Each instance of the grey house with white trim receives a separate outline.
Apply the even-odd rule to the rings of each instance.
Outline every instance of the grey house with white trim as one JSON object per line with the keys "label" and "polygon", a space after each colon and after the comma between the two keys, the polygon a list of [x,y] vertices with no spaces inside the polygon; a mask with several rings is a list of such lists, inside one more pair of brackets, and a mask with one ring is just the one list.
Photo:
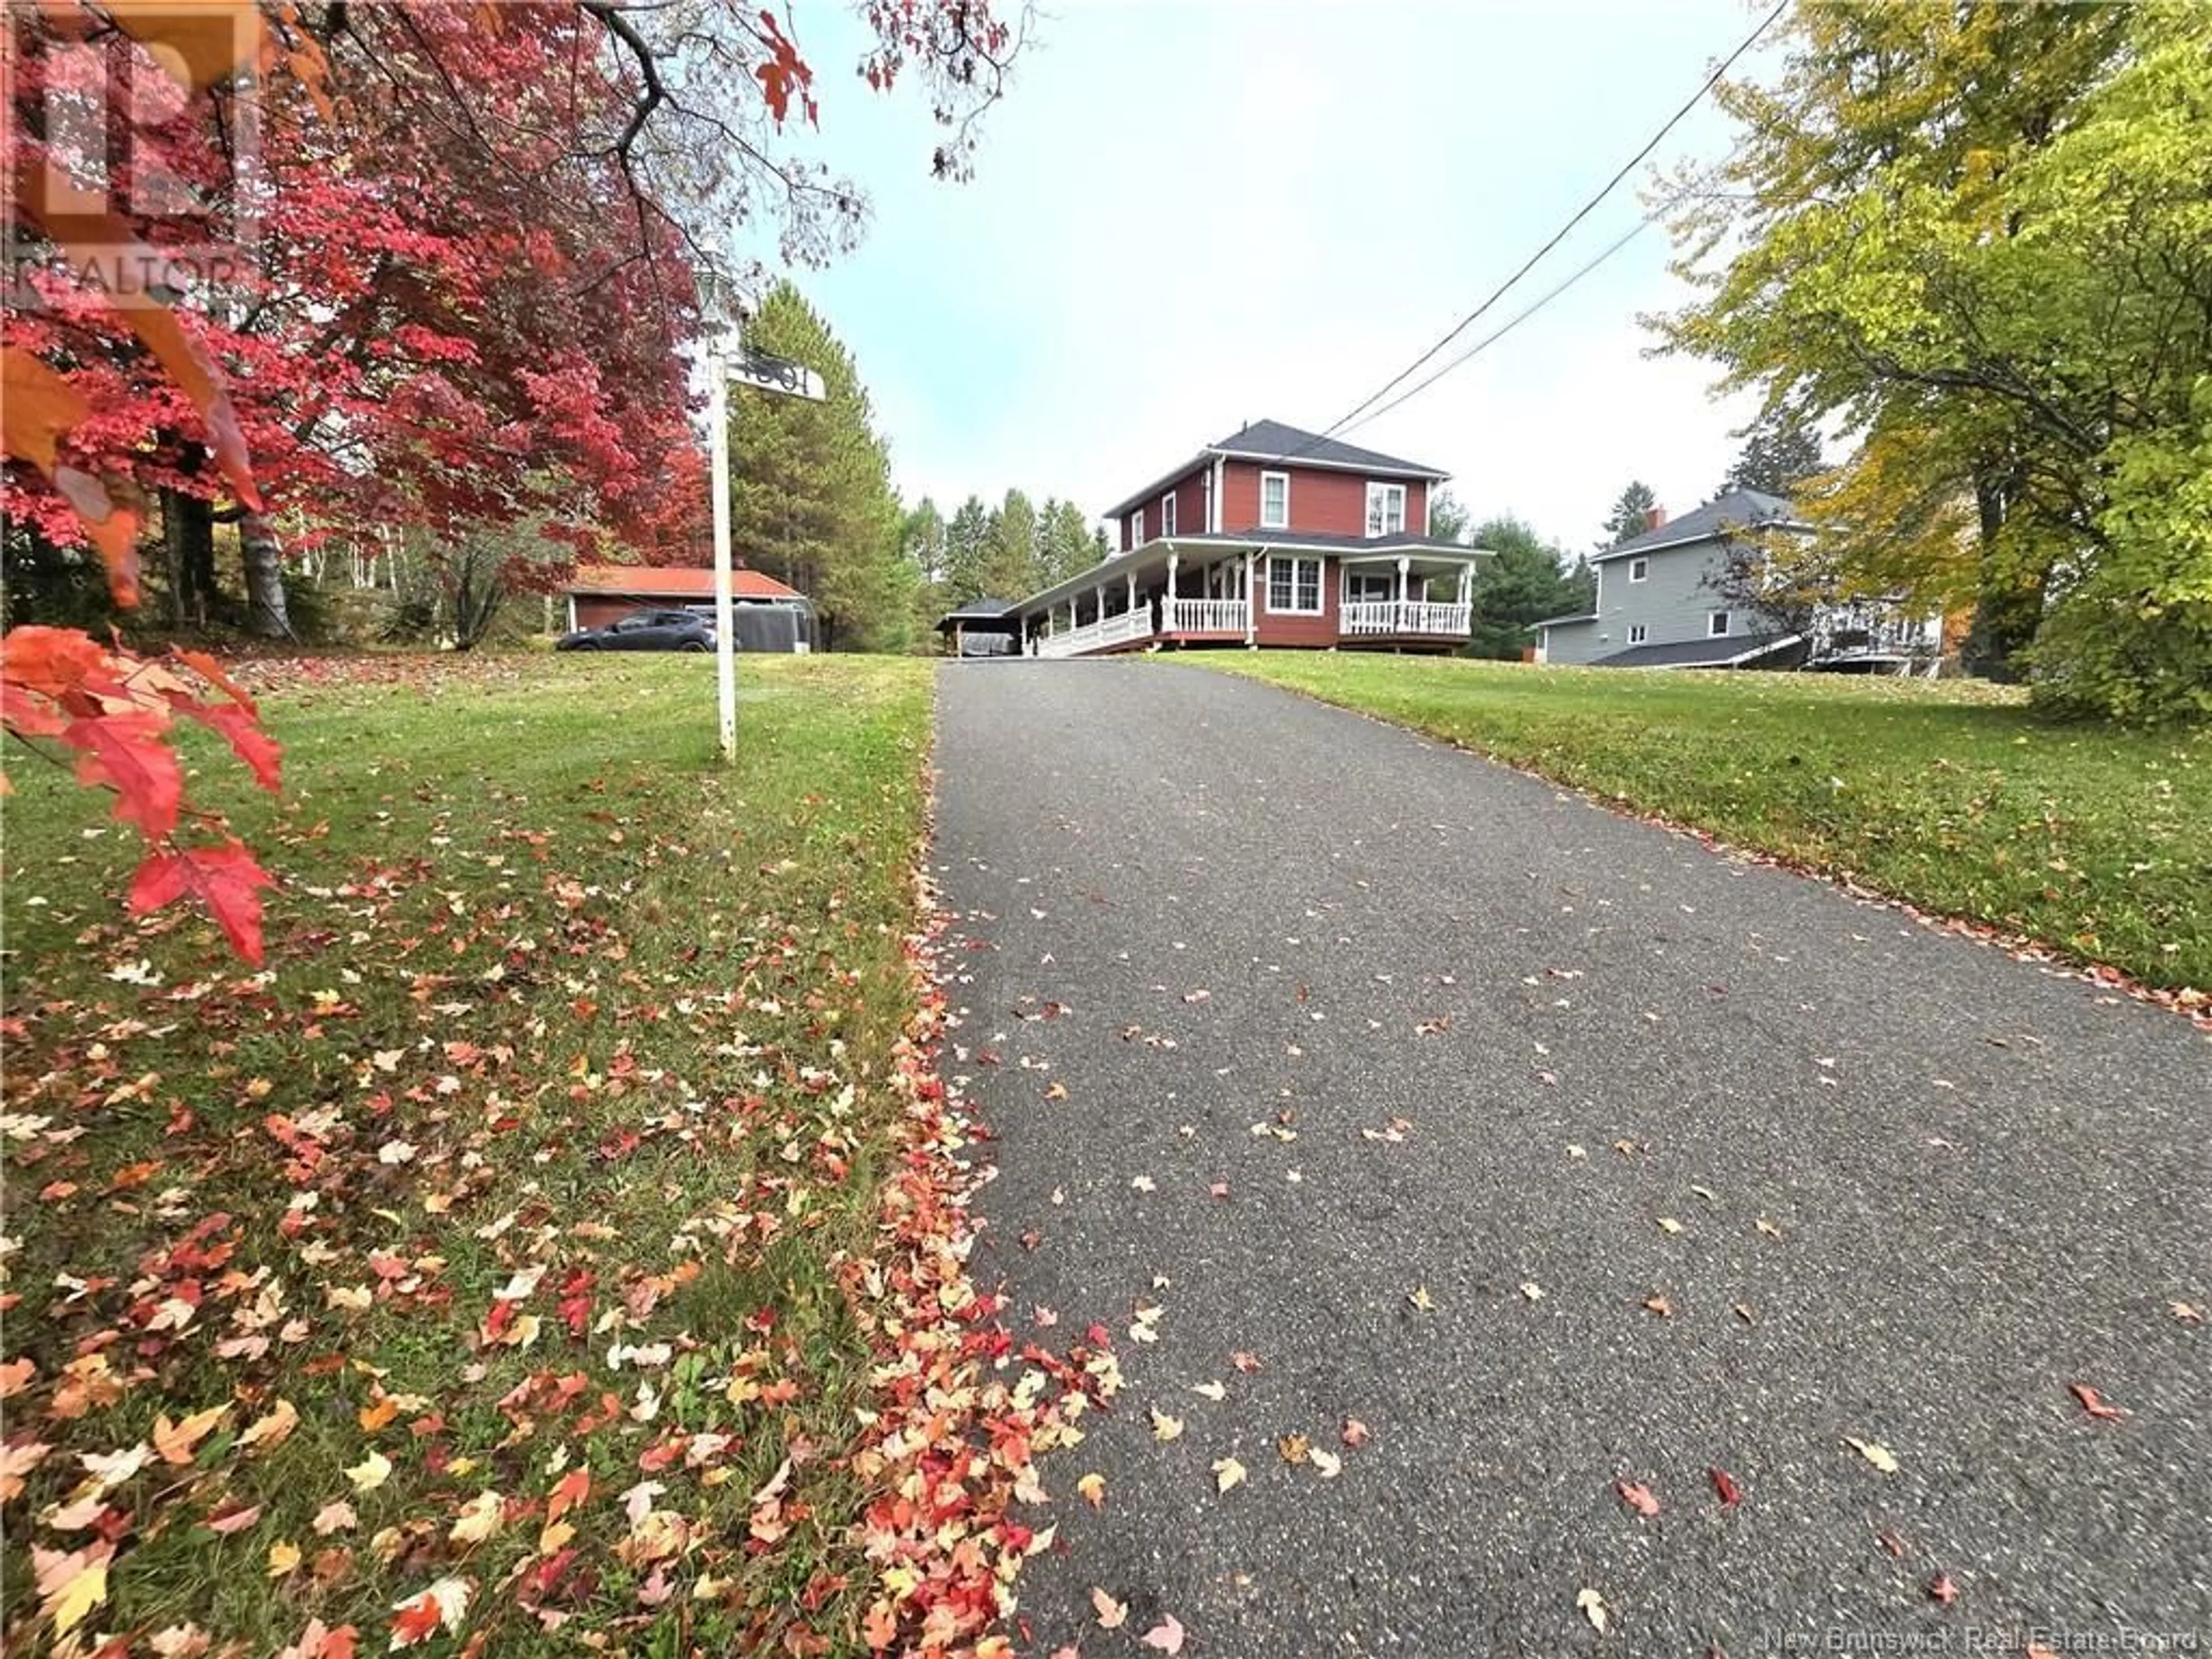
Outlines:
{"label": "grey house with white trim", "polygon": [[1723,591],[1730,538],[1749,533],[1812,535],[1813,527],[1795,517],[1790,501],[1764,492],[1737,489],[1671,522],[1656,507],[1644,532],[1592,558],[1597,591],[1591,611],[1537,622],[1538,660],[1553,664],[1650,668],[1802,667],[1895,673],[1932,671],[1941,647],[1941,617],[1900,618],[1889,605],[1840,604],[1819,607],[1805,627],[1785,629],[1763,611]]}

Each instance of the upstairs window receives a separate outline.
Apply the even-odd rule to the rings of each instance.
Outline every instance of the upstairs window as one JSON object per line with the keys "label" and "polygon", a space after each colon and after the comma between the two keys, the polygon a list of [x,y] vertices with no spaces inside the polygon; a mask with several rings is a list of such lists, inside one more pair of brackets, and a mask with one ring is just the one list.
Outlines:
{"label": "upstairs window", "polygon": [[1723,611],[1709,613],[1709,635],[1712,637],[1727,636],[1730,632],[1730,612]]}
{"label": "upstairs window", "polygon": [[1648,558],[1638,556],[1631,559],[1629,566],[1628,579],[1631,583],[1641,583],[1648,580]]}
{"label": "upstairs window", "polygon": [[1648,639],[1648,625],[1644,623],[1632,623],[1628,629],[1628,643],[1632,646],[1645,643]]}
{"label": "upstairs window", "polygon": [[1171,538],[1177,534],[1176,518],[1176,499],[1172,492],[1163,496],[1161,500],[1162,537]]}
{"label": "upstairs window", "polygon": [[1367,487],[1366,501],[1366,534],[1369,538],[1402,533],[1405,530],[1406,511],[1406,489],[1405,485],[1370,482]]}
{"label": "upstairs window", "polygon": [[1265,529],[1288,529],[1290,523],[1289,507],[1290,478],[1286,472],[1264,472],[1261,475],[1260,527]]}
{"label": "upstairs window", "polygon": [[1143,510],[1139,508],[1127,514],[1127,550],[1133,550],[1143,544]]}

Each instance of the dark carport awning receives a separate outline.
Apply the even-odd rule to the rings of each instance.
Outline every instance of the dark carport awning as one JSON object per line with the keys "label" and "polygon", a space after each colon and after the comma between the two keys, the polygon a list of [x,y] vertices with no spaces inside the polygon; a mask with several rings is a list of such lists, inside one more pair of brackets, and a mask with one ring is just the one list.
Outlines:
{"label": "dark carport awning", "polygon": [[943,635],[956,631],[1012,633],[1018,625],[1018,619],[1009,613],[1014,609],[1012,601],[981,596],[942,616],[934,627]]}

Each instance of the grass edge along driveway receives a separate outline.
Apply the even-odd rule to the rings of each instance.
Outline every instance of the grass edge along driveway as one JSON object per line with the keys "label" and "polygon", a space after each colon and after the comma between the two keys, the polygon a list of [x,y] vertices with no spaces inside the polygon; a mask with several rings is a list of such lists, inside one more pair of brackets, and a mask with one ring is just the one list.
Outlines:
{"label": "grass edge along driveway", "polygon": [[[343,1656],[417,1648],[429,1654],[939,1651],[1003,1646],[988,1631],[1023,1557],[1046,1544],[1007,1512],[1112,1358],[994,1364],[1011,1346],[968,1278],[963,1115],[932,1073],[941,1010],[927,979],[929,913],[917,863],[927,819],[932,665],[908,660],[746,659],[738,767],[714,764],[711,665],[693,658],[368,658],[254,665],[269,728],[288,750],[282,801],[228,798],[240,831],[278,874],[264,973],[228,958],[204,919],[180,910],[133,922],[120,903],[133,849],[91,793],[19,757],[9,807],[3,1343],[6,1619],[11,1652]],[[211,794],[234,769],[204,744],[192,751]]]}
{"label": "grass edge along driveway", "polygon": [[1352,653],[1197,653],[1182,660],[1249,676],[1422,732],[1623,807],[2021,944],[2043,946],[2068,962],[2115,971],[2201,1017],[2212,999],[2212,732],[2052,724],[2032,715],[2011,693],[1975,683],[1747,672],[1636,672]]}

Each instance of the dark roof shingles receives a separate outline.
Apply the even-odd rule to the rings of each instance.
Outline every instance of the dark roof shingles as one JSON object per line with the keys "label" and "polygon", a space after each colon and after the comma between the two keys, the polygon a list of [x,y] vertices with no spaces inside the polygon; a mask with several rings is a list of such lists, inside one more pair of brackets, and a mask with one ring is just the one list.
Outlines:
{"label": "dark roof shingles", "polygon": [[1237,433],[1210,446],[1209,449],[1246,458],[1273,459],[1443,477],[1443,470],[1306,432],[1270,419],[1248,424]]}
{"label": "dark roof shingles", "polygon": [[1748,489],[1730,491],[1689,513],[1594,556],[1595,561],[1606,561],[1662,547],[1720,536],[1729,530],[1754,529],[1766,525],[1796,523],[1792,505],[1783,498]]}

